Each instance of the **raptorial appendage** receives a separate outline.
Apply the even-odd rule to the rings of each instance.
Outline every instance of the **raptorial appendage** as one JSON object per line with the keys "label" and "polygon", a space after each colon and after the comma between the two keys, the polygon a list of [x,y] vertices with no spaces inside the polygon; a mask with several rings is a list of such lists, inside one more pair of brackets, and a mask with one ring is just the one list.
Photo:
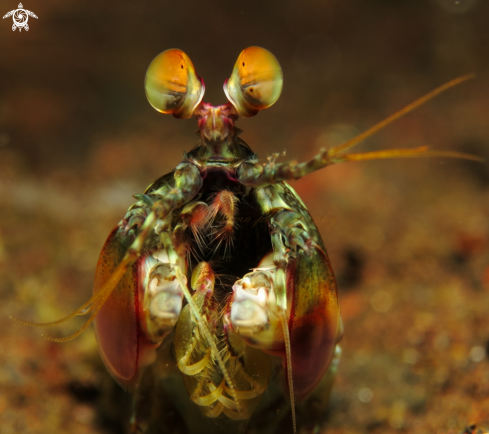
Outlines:
{"label": "raptorial appendage", "polygon": [[233,285],[233,294],[229,300],[224,319],[226,323],[230,325],[234,331],[247,340],[248,344],[261,349],[274,350],[284,350],[283,337],[277,309],[274,288],[274,279],[275,265],[266,264],[269,254],[266,259],[259,264],[257,270],[247,274]]}
{"label": "raptorial appendage", "polygon": [[[89,322],[98,314],[95,321],[96,334],[101,355],[110,373],[124,388],[134,388],[138,383],[145,366],[153,362],[156,356],[156,350],[164,338],[171,331],[180,311],[182,300],[185,296],[186,278],[178,275],[185,275],[187,266],[185,256],[179,255],[164,245],[172,215],[172,210],[186,203],[196,195],[202,184],[200,174],[194,165],[188,163],[179,165],[171,178],[171,183],[148,195],[138,196],[139,201],[131,207],[126,216],[114,229],[103,247],[97,268],[92,301],[104,296],[104,301],[92,315]],[[145,221],[141,224],[142,216]]]}

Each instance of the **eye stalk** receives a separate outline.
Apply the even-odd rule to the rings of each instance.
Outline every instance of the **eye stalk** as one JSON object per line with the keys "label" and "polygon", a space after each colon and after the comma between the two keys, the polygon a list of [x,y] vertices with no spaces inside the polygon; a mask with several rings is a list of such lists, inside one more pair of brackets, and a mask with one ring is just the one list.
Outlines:
{"label": "eye stalk", "polygon": [[176,49],[171,49],[164,51],[154,58],[147,70],[145,80],[145,89],[147,98],[149,102],[157,111],[168,114],[173,114],[175,118],[186,119],[191,118],[194,111],[203,98],[205,87],[203,80],[196,74],[194,66],[190,59],[182,50]]}
{"label": "eye stalk", "polygon": [[283,75],[279,62],[271,52],[263,48],[253,46],[247,48],[240,53],[231,75],[229,79],[224,82],[224,91],[228,99],[233,105],[240,116],[245,117],[250,117],[255,115],[261,110],[269,107],[277,101],[281,93],[283,85]]}

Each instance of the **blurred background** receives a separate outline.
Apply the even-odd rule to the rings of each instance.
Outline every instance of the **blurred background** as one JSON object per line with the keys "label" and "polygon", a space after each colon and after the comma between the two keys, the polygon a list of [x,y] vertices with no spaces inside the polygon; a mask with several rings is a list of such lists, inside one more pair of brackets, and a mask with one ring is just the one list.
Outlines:
{"label": "blurred background", "polygon": [[[287,151],[287,158],[310,159],[320,147],[330,147],[351,138],[446,81],[471,72],[477,77],[443,94],[358,146],[359,151],[428,145],[435,149],[469,152],[486,158],[484,163],[439,158],[352,163],[327,168],[293,184],[309,208],[324,238],[338,281],[345,328],[343,355],[324,433],[470,433],[489,428],[489,86],[489,3],[485,0],[246,0],[104,2],[26,0],[23,7],[39,16],[29,19],[29,31],[12,31],[12,17],[0,21],[0,325],[0,429],[1,433],[125,433],[127,396],[114,387],[99,358],[92,328],[72,342],[57,345],[40,337],[41,330],[24,327],[8,319],[9,315],[32,321],[49,321],[64,316],[90,298],[97,258],[107,235],[139,194],[157,177],[172,170],[197,141],[195,120],[182,121],[155,112],[146,101],[143,84],[146,67],[159,52],[169,48],[182,48],[190,57],[207,86],[204,100],[217,104],[226,102],[222,87],[242,49],[255,44],[273,51],[284,69],[284,91],[276,105],[251,119],[239,120],[243,138],[263,159],[275,152]],[[57,337],[73,332],[80,323],[74,321],[48,333]],[[17,0],[0,0],[0,16],[17,8]]]}

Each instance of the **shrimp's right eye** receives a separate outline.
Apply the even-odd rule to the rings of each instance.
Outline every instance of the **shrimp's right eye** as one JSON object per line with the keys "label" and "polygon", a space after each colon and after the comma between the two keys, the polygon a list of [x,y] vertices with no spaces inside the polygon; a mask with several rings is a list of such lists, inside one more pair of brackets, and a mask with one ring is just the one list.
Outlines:
{"label": "shrimp's right eye", "polygon": [[159,54],[150,64],[146,73],[145,82],[145,89],[147,98],[152,107],[158,111],[163,113],[172,114],[177,118],[186,119],[191,117],[195,109],[202,99],[204,94],[205,88],[203,80],[196,74],[194,66],[190,59],[182,50],[176,49],[169,49]]}

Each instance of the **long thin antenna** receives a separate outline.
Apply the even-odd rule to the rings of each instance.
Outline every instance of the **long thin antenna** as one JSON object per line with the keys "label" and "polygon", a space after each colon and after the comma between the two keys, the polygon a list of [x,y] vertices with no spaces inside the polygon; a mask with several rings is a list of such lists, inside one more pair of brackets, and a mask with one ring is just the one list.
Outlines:
{"label": "long thin antenna", "polygon": [[285,346],[286,354],[286,369],[287,379],[289,390],[290,401],[292,418],[293,428],[293,433],[296,434],[297,432],[296,414],[295,403],[295,398],[293,382],[293,373],[292,364],[290,336],[286,314],[285,310],[279,309],[279,316],[283,331],[284,337]]}
{"label": "long thin antenna", "polygon": [[472,73],[452,80],[442,85],[390,116],[385,119],[354,138],[340,145],[329,150],[329,155],[333,156],[346,150],[367,139],[391,123],[422,105],[444,91],[461,83],[467,80],[474,78],[475,74]]}
{"label": "long thin antenna", "polygon": [[362,153],[346,154],[342,153],[370,137],[394,121],[415,109],[446,90],[474,77],[474,73],[467,75],[454,79],[427,94],[350,140],[329,150],[321,149],[319,153],[310,160],[300,163],[293,161],[281,163],[270,162],[262,166],[258,163],[243,165],[238,174],[239,180],[242,184],[258,188],[284,181],[300,179],[308,174],[333,164],[350,161],[359,161],[394,158],[443,157],[481,161],[485,159],[469,154],[452,151],[443,151],[429,150],[426,146],[413,149],[406,149],[398,148]]}

